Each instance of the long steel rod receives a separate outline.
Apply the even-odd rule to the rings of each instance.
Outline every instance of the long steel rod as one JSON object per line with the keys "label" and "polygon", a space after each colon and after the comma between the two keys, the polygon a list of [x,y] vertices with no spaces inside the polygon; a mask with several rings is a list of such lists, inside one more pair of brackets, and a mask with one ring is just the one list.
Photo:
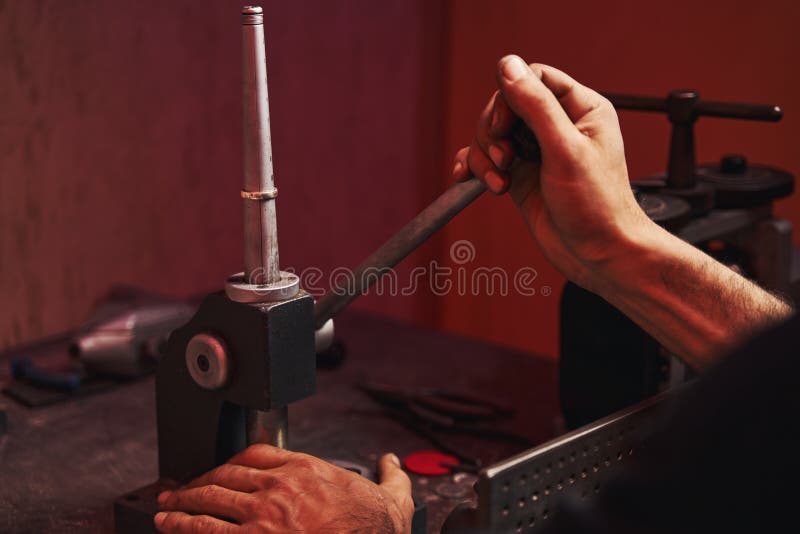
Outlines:
{"label": "long steel rod", "polygon": [[[244,185],[242,192],[244,207],[244,270],[245,282],[252,284],[268,284],[280,281],[275,199],[277,192],[274,183],[268,100],[263,14],[262,7],[247,6],[242,9],[243,93],[243,109]],[[246,438],[248,444],[264,443],[283,448],[288,446],[288,407],[281,407],[270,411],[248,410],[246,414]]]}
{"label": "long steel rod", "polygon": [[288,449],[288,429],[289,425],[288,412],[288,406],[285,406],[266,411],[256,410],[248,410],[246,414],[246,432],[247,444],[265,443],[280,448]]}
{"label": "long steel rod", "polygon": [[[275,200],[269,198],[270,193],[276,193],[273,172],[264,34],[262,7],[245,7],[242,12],[243,62],[243,109],[244,185],[243,189],[244,205],[244,265],[245,281],[252,284],[269,284],[280,281],[280,275]],[[248,194],[257,198],[246,198]]]}
{"label": "long steel rod", "polygon": [[360,264],[351,274],[330,290],[315,305],[315,324],[318,329],[360,295],[367,291],[385,272],[392,268],[477,198],[486,190],[486,186],[479,179],[472,178],[453,185],[436,199]]}

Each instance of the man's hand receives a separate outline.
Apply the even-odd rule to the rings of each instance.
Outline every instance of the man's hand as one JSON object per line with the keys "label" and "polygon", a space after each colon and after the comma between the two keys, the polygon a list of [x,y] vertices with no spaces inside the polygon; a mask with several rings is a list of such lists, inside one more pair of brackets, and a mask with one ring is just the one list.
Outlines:
{"label": "man's hand", "polygon": [[[545,65],[528,65],[517,56],[507,56],[498,63],[497,82],[499,89],[481,114],[472,144],[457,153],[453,174],[459,181],[473,174],[497,194],[509,191],[540,248],[557,269],[569,279],[598,294],[618,308],[670,350],[696,368],[707,367],[719,355],[757,331],[792,314],[792,307],[652,222],[636,202],[629,183],[621,134],[615,110],[605,98],[558,70]],[[517,160],[508,137],[516,120],[523,120],[538,138],[542,154],[541,166]]]}
{"label": "man's hand", "polygon": [[[566,277],[586,286],[594,283],[591,275],[605,263],[622,254],[626,243],[634,238],[633,234],[652,231],[655,226],[638,206],[629,183],[622,138],[616,113],[610,102],[598,93],[580,84],[561,71],[545,65],[534,64],[529,66],[517,56],[509,56],[499,61],[497,77],[498,90],[480,116],[473,144],[457,153],[453,176],[463,180],[471,171],[495,193],[510,192],[533,236],[546,256]],[[542,161],[541,166],[517,160],[508,136],[515,122],[521,118],[534,133],[541,145]]]}
{"label": "man's hand", "polygon": [[155,515],[155,524],[159,532],[173,534],[208,534],[306,532],[356,532],[389,534],[410,532],[414,507],[411,495],[411,483],[394,454],[386,454],[379,462],[380,484],[376,484],[353,472],[340,468],[309,455],[287,451],[266,445],[254,445],[234,457],[227,463],[207,473],[179,490],[163,492],[157,500],[163,511]]}

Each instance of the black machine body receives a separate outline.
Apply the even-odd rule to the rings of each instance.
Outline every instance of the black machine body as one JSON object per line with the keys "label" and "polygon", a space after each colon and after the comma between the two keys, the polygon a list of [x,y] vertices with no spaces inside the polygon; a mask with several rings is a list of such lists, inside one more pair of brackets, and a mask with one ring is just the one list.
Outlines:
{"label": "black machine body", "polygon": [[259,420],[258,414],[279,413],[290,403],[314,394],[316,358],[314,340],[313,298],[301,289],[293,298],[254,305],[231,300],[222,292],[208,295],[193,318],[170,336],[167,352],[156,373],[156,396],[158,435],[159,478],[155,483],[120,497],[115,504],[116,532],[121,533],[155,532],[152,519],[157,509],[156,497],[161,490],[174,488],[223,463],[251,443],[253,434],[264,430],[257,427]]}

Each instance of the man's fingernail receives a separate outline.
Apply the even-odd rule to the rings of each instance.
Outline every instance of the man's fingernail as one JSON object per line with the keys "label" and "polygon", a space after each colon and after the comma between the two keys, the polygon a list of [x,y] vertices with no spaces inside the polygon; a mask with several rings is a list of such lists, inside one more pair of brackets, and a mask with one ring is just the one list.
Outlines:
{"label": "man's fingernail", "polygon": [[488,150],[491,159],[495,165],[499,168],[503,168],[503,164],[504,154],[503,150],[499,147],[495,145],[491,145]]}
{"label": "man's fingernail", "polygon": [[157,500],[157,501],[159,505],[163,505],[169,497],[171,493],[170,491],[163,491],[158,495]]}
{"label": "man's fingernail", "polygon": [[463,165],[460,161],[456,161],[453,168],[452,173],[453,175],[457,175],[462,170],[463,166]]}
{"label": "man's fingernail", "polygon": [[485,173],[484,179],[487,185],[492,192],[497,194],[501,192],[504,188],[505,182],[501,176],[493,170],[490,170]]}
{"label": "man's fingernail", "polygon": [[[495,131],[498,129],[500,120],[500,115],[495,108],[492,113],[490,128],[491,131]],[[499,95],[498,98],[500,98]]]}
{"label": "man's fingernail", "polygon": [[507,57],[503,62],[501,68],[503,76],[509,81],[513,82],[527,75],[530,71],[530,68],[519,56],[513,55]]}
{"label": "man's fingernail", "polygon": [[154,518],[154,522],[156,526],[158,526],[162,525],[168,513],[164,512],[159,512],[155,514]]}
{"label": "man's fingernail", "polygon": [[402,466],[401,465],[400,461],[397,455],[393,453],[390,453],[389,456],[390,461],[396,465],[398,467]]}

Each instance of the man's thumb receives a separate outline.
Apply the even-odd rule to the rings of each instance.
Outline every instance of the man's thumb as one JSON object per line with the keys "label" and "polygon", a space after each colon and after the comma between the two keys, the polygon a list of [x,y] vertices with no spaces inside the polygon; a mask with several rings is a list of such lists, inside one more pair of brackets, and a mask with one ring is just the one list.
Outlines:
{"label": "man's thumb", "polygon": [[409,478],[402,469],[398,457],[392,453],[382,456],[378,463],[380,485],[401,502],[400,500],[411,494],[411,482]]}
{"label": "man's thumb", "polygon": [[556,149],[565,139],[578,132],[556,97],[524,60],[515,55],[504,56],[498,63],[497,83],[504,99],[514,113],[522,119],[534,133],[545,151]]}

